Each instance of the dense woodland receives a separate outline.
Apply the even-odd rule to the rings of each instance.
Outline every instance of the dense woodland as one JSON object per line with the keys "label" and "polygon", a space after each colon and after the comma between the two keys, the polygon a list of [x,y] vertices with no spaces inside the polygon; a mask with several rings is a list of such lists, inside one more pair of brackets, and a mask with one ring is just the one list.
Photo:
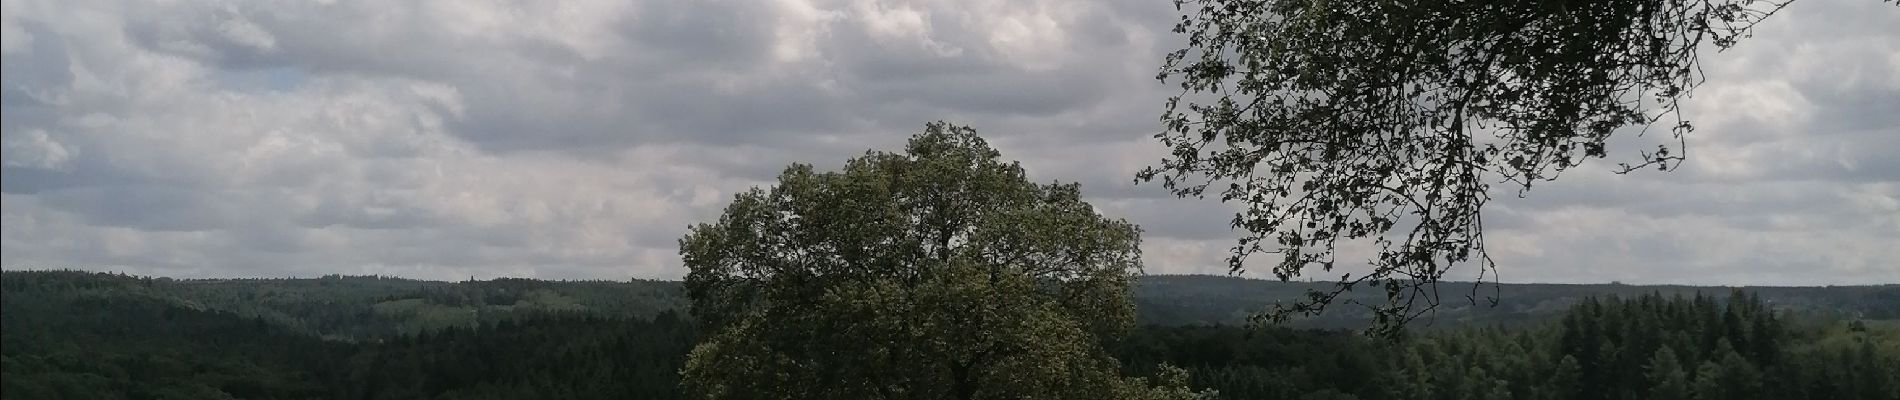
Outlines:
{"label": "dense woodland", "polygon": [[5,272],[1,344],[4,355],[0,394],[9,399],[381,399],[674,398],[679,368],[697,333],[676,310],[677,294],[663,283],[553,282],[514,279],[456,284],[362,277],[285,280],[179,281],[72,272]]}
{"label": "dense woodland", "polygon": [[1420,334],[1393,344],[1344,333],[1277,329],[1253,330],[1211,326],[1146,327],[1122,344],[1122,357],[1133,369],[1164,362],[1187,366],[1194,386],[1216,389],[1229,399],[1900,399],[1900,327],[1889,321],[1810,319],[1781,313],[1748,295],[1679,297],[1647,296],[1585,300],[1557,320],[1518,329],[1471,327]]}
{"label": "dense woodland", "polygon": [[[554,282],[514,279],[455,283],[335,276],[318,279],[178,280],[68,271],[5,272],[0,298],[0,396],[9,399],[495,399],[696,398],[1563,399],[1900,399],[1900,286],[1804,288],[1713,288],[1612,285],[1492,285],[1441,298],[1439,277],[1461,263],[1492,271],[1480,216],[1495,189],[1530,188],[1609,153],[1609,137],[1630,127],[1659,127],[1677,138],[1618,166],[1620,172],[1682,165],[1681,136],[1695,129],[1678,111],[1701,80],[1698,49],[1731,47],[1787,2],[1613,1],[1586,8],[1553,2],[1283,2],[1244,0],[1182,0],[1175,3],[1185,47],[1167,53],[1156,77],[1183,90],[1166,101],[1158,140],[1173,151],[1135,176],[1182,197],[1211,197],[1242,206],[1230,227],[1243,232],[1227,261],[1231,272],[1245,272],[1249,255],[1281,258],[1266,272],[1284,281],[1332,271],[1342,243],[1371,244],[1370,272],[1335,282],[1270,284],[1236,279],[1140,276],[1139,228],[1097,213],[1074,183],[1036,183],[966,126],[932,122],[899,153],[870,151],[833,172],[793,163],[772,187],[739,192],[717,220],[692,226],[680,241],[685,281]],[[1258,314],[1280,325],[1240,325]]]}
{"label": "dense woodland", "polygon": [[[374,399],[677,398],[679,370],[700,333],[678,309],[677,289],[667,282],[554,282],[523,280],[448,283],[355,277],[285,280],[184,281],[74,272],[5,272],[0,350],[0,396],[10,399]],[[1148,375],[1164,363],[1186,368],[1193,388],[1215,390],[1225,399],[1900,399],[1900,323],[1849,306],[1823,310],[1813,304],[1888,306],[1900,286],[1813,288],[1802,307],[1783,308],[1760,290],[1737,292],[1708,287],[1697,293],[1591,297],[1553,314],[1515,313],[1517,319],[1478,318],[1476,322],[1443,321],[1393,343],[1345,331],[1199,324],[1146,324],[1108,346],[1131,375]],[[1219,293],[1216,284],[1234,279],[1162,278],[1175,289]],[[1136,292],[1146,311],[1159,302],[1186,309],[1186,305]],[[1511,309],[1518,286],[1506,285],[1499,308]],[[1678,289],[1625,286],[1626,291],[1676,293]],[[462,320],[429,313],[446,310],[474,316]]]}

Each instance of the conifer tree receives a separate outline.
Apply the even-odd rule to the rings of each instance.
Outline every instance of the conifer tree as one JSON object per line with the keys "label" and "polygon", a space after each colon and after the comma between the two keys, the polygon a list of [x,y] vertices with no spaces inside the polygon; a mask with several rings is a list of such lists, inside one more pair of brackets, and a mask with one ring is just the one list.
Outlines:
{"label": "conifer tree", "polygon": [[1668,346],[1663,346],[1655,352],[1646,366],[1645,373],[1650,386],[1648,399],[1655,400],[1691,400],[1691,383],[1681,365],[1678,355]]}

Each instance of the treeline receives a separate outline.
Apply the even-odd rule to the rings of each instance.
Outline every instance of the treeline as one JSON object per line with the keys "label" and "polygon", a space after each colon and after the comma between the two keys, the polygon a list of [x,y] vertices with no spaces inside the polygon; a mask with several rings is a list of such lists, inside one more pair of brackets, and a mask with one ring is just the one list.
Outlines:
{"label": "treeline", "polygon": [[[244,317],[258,317],[306,334],[342,340],[373,340],[457,327],[465,328],[548,312],[571,312],[612,319],[650,318],[664,311],[684,312],[687,303],[679,281],[551,281],[509,278],[483,281],[441,282],[386,277],[330,275],[318,278],[258,279],[170,279],[68,270],[0,272],[7,290],[79,291],[102,295],[142,296],[195,309],[228,311]],[[1244,324],[1248,315],[1278,301],[1300,298],[1309,290],[1330,288],[1326,283],[1284,282],[1203,275],[1152,275],[1139,277],[1132,290],[1139,323],[1164,326]],[[1418,330],[1454,329],[1471,326],[1529,327],[1555,320],[1584,298],[1612,296],[1633,297],[1649,293],[1690,296],[1700,293],[1726,293],[1730,288],[1679,286],[1512,284],[1502,287],[1475,287],[1477,296],[1498,296],[1498,305],[1449,300],[1414,327]],[[1818,317],[1879,320],[1900,319],[1900,284],[1874,286],[1741,288],[1782,312]],[[1365,326],[1371,317],[1356,307],[1337,307],[1318,317],[1293,321],[1287,325],[1295,328],[1350,329]],[[1381,292],[1358,291],[1346,294],[1345,300],[1364,302],[1383,301]],[[1466,289],[1463,283],[1444,283]]]}
{"label": "treeline", "polygon": [[[1514,328],[1487,327],[1420,331],[1397,342],[1374,341],[1349,332],[1224,326],[1144,326],[1108,345],[1129,375],[1149,376],[1163,363],[1187,368],[1193,388],[1218,390],[1223,399],[1900,399],[1900,321],[1817,317],[1777,310],[1748,294],[1727,297],[1647,295],[1583,300],[1558,320]],[[700,332],[677,312],[662,311],[650,317],[613,318],[557,308],[466,326],[454,326],[372,340],[325,339],[263,315],[247,315],[129,289],[120,278],[33,280],[9,273],[0,300],[0,397],[7,399],[536,399],[678,398],[678,373]]]}
{"label": "treeline", "polygon": [[476,329],[452,329],[437,333],[420,335],[377,346],[368,346],[349,360],[351,375],[330,385],[331,398],[364,399],[520,399],[543,398],[582,399],[677,399],[678,373],[696,338],[694,325],[667,311],[651,320],[608,320],[584,317],[551,317],[519,322],[506,321]]}
{"label": "treeline", "polygon": [[225,311],[247,318],[257,318],[304,334],[342,340],[373,340],[417,334],[451,328],[471,328],[519,318],[530,318],[549,313],[581,314],[609,319],[648,319],[667,311],[683,311],[684,301],[678,282],[650,281],[551,281],[524,279],[454,282],[424,281],[385,277],[332,275],[313,279],[225,279],[183,280],[67,270],[49,271],[7,271],[2,284],[8,293],[39,292],[81,297],[136,297],[192,309]]}
{"label": "treeline", "polygon": [[[1438,285],[1448,293],[1419,329],[1456,328],[1475,325],[1530,326],[1554,320],[1585,298],[1615,296],[1628,298],[1651,294],[1692,297],[1699,293],[1726,293],[1737,289],[1758,297],[1778,311],[1811,316],[1879,320],[1900,319],[1900,284],[1818,287],[1707,287],[1670,285],[1495,283],[1443,282]],[[1194,275],[1143,276],[1134,287],[1134,298],[1140,308],[1140,318],[1143,323],[1163,325],[1213,324],[1244,324],[1251,313],[1270,307],[1274,303],[1303,298],[1308,291],[1333,289],[1330,282],[1285,282],[1224,276]],[[1372,317],[1368,308],[1345,306],[1329,308],[1323,315],[1292,321],[1291,326],[1300,328],[1349,329],[1365,326]],[[1341,294],[1341,304],[1376,304],[1386,301],[1382,290],[1357,290]],[[1414,306],[1427,306],[1422,298]],[[1492,297],[1497,300],[1495,307],[1489,303]]]}
{"label": "treeline", "polygon": [[[550,282],[518,279],[458,284],[390,279],[339,277],[303,280],[180,281],[66,271],[10,273],[0,283],[0,399],[379,399],[676,398],[678,372],[697,335],[693,324],[669,309],[645,316],[638,315],[657,301],[642,298],[639,286],[609,282]],[[393,309],[392,304],[465,315],[446,324],[414,310]]]}
{"label": "treeline", "polygon": [[279,327],[258,318],[245,318],[226,312],[193,310],[135,298],[92,298],[59,303],[8,297],[3,314],[5,335],[0,335],[0,396],[9,399],[394,399],[677,399],[678,372],[696,336],[693,325],[669,311],[647,321],[547,314],[517,322],[510,320],[469,328],[452,328],[375,343],[324,340]]}
{"label": "treeline", "polygon": [[1790,400],[1809,399],[1900,399],[1900,327],[1892,321],[1804,320],[1775,313],[1757,298],[1737,293],[1726,300],[1707,296],[1667,297],[1652,294],[1631,298],[1586,299],[1568,312],[1560,322],[1526,329],[1462,329],[1417,336],[1397,343],[1370,341],[1355,335],[1317,331],[1247,330],[1228,327],[1151,327],[1139,331],[1122,345],[1118,357],[1137,371],[1165,362],[1188,368],[1192,386],[1219,390],[1225,399],[1394,399],[1417,400],[1493,399],[1605,400],[1612,399]]}

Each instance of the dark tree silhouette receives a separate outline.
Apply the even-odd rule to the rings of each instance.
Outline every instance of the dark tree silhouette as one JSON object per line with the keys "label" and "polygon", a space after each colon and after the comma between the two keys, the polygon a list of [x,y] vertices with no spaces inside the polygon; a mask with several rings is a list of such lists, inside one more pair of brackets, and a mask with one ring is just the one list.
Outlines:
{"label": "dark tree silhouette", "polygon": [[1630,127],[1659,127],[1672,138],[1617,170],[1672,169],[1683,160],[1682,137],[1694,129],[1678,112],[1679,103],[1702,81],[1696,56],[1709,44],[1725,49],[1748,35],[1754,25],[1788,4],[1750,0],[1442,1],[1176,0],[1184,14],[1174,31],[1186,37],[1186,47],[1168,54],[1158,79],[1179,84],[1182,93],[1167,100],[1159,140],[1173,151],[1162,162],[1139,173],[1137,181],[1159,181],[1178,196],[1216,196],[1249,206],[1234,216],[1231,227],[1244,232],[1228,258],[1230,269],[1242,272],[1250,255],[1277,254],[1271,273],[1281,279],[1328,272],[1347,260],[1338,260],[1341,241],[1371,244],[1370,273],[1341,275],[1338,287],[1272,308],[1260,316],[1273,321],[1322,311],[1341,293],[1361,285],[1383,286],[1387,302],[1369,305],[1380,317],[1372,332],[1389,334],[1441,302],[1436,283],[1455,265],[1476,265],[1479,280],[1495,280],[1495,265],[1485,254],[1481,212],[1494,183],[1515,186],[1520,194],[1590,159],[1606,157],[1609,137]]}

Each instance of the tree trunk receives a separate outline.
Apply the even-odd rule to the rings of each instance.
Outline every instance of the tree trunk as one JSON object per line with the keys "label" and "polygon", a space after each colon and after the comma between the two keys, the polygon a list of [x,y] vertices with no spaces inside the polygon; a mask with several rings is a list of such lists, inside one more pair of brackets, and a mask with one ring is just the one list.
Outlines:
{"label": "tree trunk", "polygon": [[975,394],[977,387],[974,377],[970,373],[970,367],[965,364],[952,364],[953,388],[957,399],[964,400],[970,400],[975,399]]}

